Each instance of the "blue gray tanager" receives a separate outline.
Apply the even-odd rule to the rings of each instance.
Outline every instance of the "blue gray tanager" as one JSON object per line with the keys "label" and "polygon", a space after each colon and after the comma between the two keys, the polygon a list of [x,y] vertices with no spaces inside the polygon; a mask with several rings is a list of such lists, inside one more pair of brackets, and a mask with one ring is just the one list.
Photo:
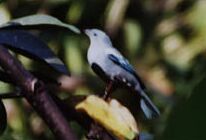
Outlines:
{"label": "blue gray tanager", "polygon": [[137,74],[134,69],[118,50],[114,48],[109,37],[102,31],[97,29],[86,29],[85,31],[86,35],[88,35],[90,39],[90,45],[87,54],[87,58],[89,62],[90,65],[96,74],[102,78],[102,79],[108,83],[114,83],[111,85],[119,86],[123,86],[127,87],[131,89],[140,95],[140,106],[144,113],[147,118],[150,119],[157,117],[160,113],[156,106],[155,106],[149,98],[144,91],[145,87]]}

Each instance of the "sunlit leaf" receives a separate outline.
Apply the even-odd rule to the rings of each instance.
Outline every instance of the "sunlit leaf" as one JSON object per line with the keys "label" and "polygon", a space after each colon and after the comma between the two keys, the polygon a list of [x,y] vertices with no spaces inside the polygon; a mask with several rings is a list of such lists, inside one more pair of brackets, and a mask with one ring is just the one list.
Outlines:
{"label": "sunlit leaf", "polygon": [[187,12],[185,20],[194,27],[196,28],[194,29],[201,31],[199,32],[204,31],[205,31],[206,21],[206,14],[205,16],[206,8],[206,1],[202,1],[201,0],[197,1],[195,5]]}
{"label": "sunlit leaf", "polygon": [[68,71],[66,67],[62,61],[57,57],[55,55],[48,47],[45,43],[38,38],[27,32],[18,30],[1,30],[0,33],[0,44],[8,45],[9,48],[28,57],[43,61],[56,70],[65,74],[68,74]]}
{"label": "sunlit leaf", "polygon": [[[0,5],[0,20],[1,18],[0,23],[1,24],[8,22],[10,19],[10,14],[8,10],[4,4],[1,4]],[[0,3],[1,3],[1,0],[0,1]]]}
{"label": "sunlit leaf", "polygon": [[132,140],[137,136],[139,132],[136,122],[134,118],[128,109],[120,104],[117,100],[113,99],[108,102],[106,102],[102,99],[96,96],[92,95],[90,96],[89,96],[83,101],[81,103],[77,104],[76,109],[85,111],[89,116],[99,123],[119,139],[122,140]]}
{"label": "sunlit leaf", "polygon": [[133,54],[134,55],[138,50],[139,49],[142,37],[142,33],[141,28],[139,24],[132,20],[128,20],[124,25],[125,35],[125,41],[127,46],[130,53],[131,54]]}
{"label": "sunlit leaf", "polygon": [[122,0],[121,2],[118,0],[111,0],[108,6],[107,13],[105,14],[106,16],[106,21],[105,26],[107,31],[111,33],[116,32],[117,30],[120,26],[123,21],[126,11],[127,8],[129,3],[129,0]]}
{"label": "sunlit leaf", "polygon": [[[23,121],[24,120],[25,120],[24,116],[25,117],[26,115],[25,111],[21,110],[20,104],[21,106],[21,104],[22,103],[14,100],[4,100],[4,104],[7,110],[6,109],[7,113],[7,120],[9,129],[10,129],[21,134],[18,135],[25,135],[22,133],[25,133],[26,129],[25,129],[26,127]],[[30,118],[26,118],[27,119],[28,119]],[[16,135],[15,137],[17,138]]]}
{"label": "sunlit leaf", "polygon": [[65,49],[65,61],[66,63],[69,67],[72,73],[76,73],[76,74],[84,72],[83,71],[83,64],[82,60],[83,60],[80,48],[78,42],[79,44],[79,40],[76,38],[72,36],[68,37],[70,38],[66,38],[65,44],[64,47],[65,45],[64,51]]}
{"label": "sunlit leaf", "polygon": [[57,19],[53,17],[48,15],[39,14],[37,15],[32,15],[16,19],[12,20],[7,23],[0,26],[0,28],[18,27],[21,27],[32,26],[33,28],[37,26],[43,26],[41,25],[49,26],[53,26],[65,28],[70,30],[76,33],[80,33],[80,30],[74,26],[69,24],[66,24]]}
{"label": "sunlit leaf", "polygon": [[68,22],[69,21],[73,23],[77,23],[80,19],[83,13],[84,9],[84,1],[73,1],[73,3],[69,9],[67,15]]}
{"label": "sunlit leaf", "polygon": [[183,37],[178,34],[172,34],[164,39],[162,44],[163,48],[163,53],[165,57],[165,60],[179,69],[184,71],[190,68],[191,64],[191,61],[193,57],[193,54],[189,47],[185,47],[187,42],[184,42]]}

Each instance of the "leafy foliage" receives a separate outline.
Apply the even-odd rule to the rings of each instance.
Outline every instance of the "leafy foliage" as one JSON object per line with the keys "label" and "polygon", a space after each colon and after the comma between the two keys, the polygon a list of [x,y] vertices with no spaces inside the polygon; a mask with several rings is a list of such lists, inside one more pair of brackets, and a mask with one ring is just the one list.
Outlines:
{"label": "leafy foliage", "polygon": [[206,98],[205,91],[206,90],[205,86],[206,82],[206,78],[204,77],[197,85],[194,89],[191,95],[187,100],[182,102],[182,103],[177,104],[174,110],[168,120],[168,123],[166,127],[165,132],[162,138],[162,140],[181,140],[185,139],[189,140],[198,139],[202,140],[206,138],[204,131],[206,125],[205,118],[206,117],[205,104],[204,99]]}
{"label": "leafy foliage", "polygon": [[[72,75],[80,75],[86,81],[82,86],[75,90],[69,91],[76,95],[88,95],[88,93],[102,93],[104,86],[100,80],[94,76],[87,64],[86,57],[86,53],[89,43],[87,39],[81,35],[74,34],[73,26],[63,27],[73,31],[66,34],[55,32],[49,30],[56,23],[62,25],[58,20],[48,22],[43,19],[52,19],[40,13],[47,13],[59,19],[65,23],[71,23],[81,29],[90,28],[98,28],[102,29],[108,33],[112,39],[113,45],[125,55],[137,71],[151,94],[152,99],[161,111],[161,117],[157,120],[148,122],[141,118],[141,114],[138,109],[137,96],[123,90],[117,91],[113,96],[131,111],[133,115],[137,118],[140,126],[140,139],[152,139],[152,138],[168,140],[173,139],[205,139],[204,134],[205,116],[204,107],[205,105],[203,92],[204,90],[204,80],[197,84],[205,74],[205,53],[206,49],[205,34],[205,13],[206,5],[205,1],[199,0],[194,1],[190,0],[150,0],[142,1],[126,0],[122,3],[117,0],[100,1],[88,0],[72,0],[68,1],[64,0],[59,1],[55,0],[47,0],[46,2],[36,1],[29,2],[25,0],[14,0],[11,2],[8,0],[0,3],[0,11],[1,23],[6,22],[8,24],[2,24],[2,30],[14,28],[27,30],[32,28],[37,29],[43,29],[47,31],[34,34],[46,41],[49,47],[70,69]],[[26,110],[28,111],[22,119],[15,119],[26,128],[21,131],[10,125],[11,120],[8,119],[8,131],[2,138],[13,136],[16,140],[20,134],[25,134],[22,139],[51,139],[52,137],[45,127],[34,125],[33,121],[37,118],[21,100],[16,110]],[[34,13],[41,14],[41,18],[39,20],[26,20],[21,18],[17,20],[17,23],[8,22],[8,20],[26,16]],[[22,63],[29,66],[29,68],[37,67],[46,73],[50,72],[33,62],[21,56],[18,56]],[[82,128],[76,127],[74,129],[78,131],[79,139],[85,139]],[[1,89],[8,89],[8,86],[0,82]],[[69,97],[68,93],[62,92],[61,97]],[[143,130],[151,133],[147,135],[141,135]],[[19,117],[19,115],[14,115],[14,119]],[[60,29],[59,27],[55,25],[55,28]],[[8,114],[8,118],[12,116]]]}

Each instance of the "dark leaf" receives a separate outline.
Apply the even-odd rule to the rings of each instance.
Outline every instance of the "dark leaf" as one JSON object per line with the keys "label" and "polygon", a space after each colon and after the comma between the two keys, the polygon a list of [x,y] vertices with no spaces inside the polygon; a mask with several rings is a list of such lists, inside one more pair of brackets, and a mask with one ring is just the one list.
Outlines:
{"label": "dark leaf", "polygon": [[12,20],[5,24],[1,25],[0,24],[0,28],[4,28],[17,27],[27,27],[29,26],[34,28],[35,27],[41,26],[43,25],[48,26],[52,26],[64,28],[68,29],[76,33],[80,33],[80,30],[74,26],[69,24],[66,24],[57,19],[53,17],[48,15],[39,14],[37,15],[32,15],[16,19]]}
{"label": "dark leaf", "polygon": [[0,44],[3,44],[8,46],[8,48],[13,50],[17,52],[33,59],[40,60],[48,64],[53,68],[58,71],[65,74],[68,74],[68,71],[66,67],[62,61],[57,57],[55,55],[48,47],[43,41],[29,33],[24,31],[18,30],[1,30],[0,33]]}
{"label": "dark leaf", "polygon": [[7,116],[4,104],[3,103],[1,99],[0,101],[0,135],[3,133],[7,126]]}
{"label": "dark leaf", "polygon": [[202,78],[204,79],[196,86],[191,95],[186,101],[181,101],[173,110],[169,118],[165,131],[161,140],[205,140],[206,138],[205,132],[206,126],[206,108],[205,110],[206,104],[205,100],[206,98],[206,93],[205,95],[206,87],[206,78]]}

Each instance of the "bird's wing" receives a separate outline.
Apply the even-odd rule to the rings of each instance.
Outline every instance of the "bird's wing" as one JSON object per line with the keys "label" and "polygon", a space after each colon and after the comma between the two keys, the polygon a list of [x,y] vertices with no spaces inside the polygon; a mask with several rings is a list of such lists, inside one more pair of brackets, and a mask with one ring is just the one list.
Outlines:
{"label": "bird's wing", "polygon": [[110,60],[113,60],[111,61],[118,65],[125,70],[133,74],[135,74],[135,72],[133,68],[125,58],[120,57],[116,56],[113,54],[109,54],[108,57]]}
{"label": "bird's wing", "polygon": [[142,88],[145,89],[145,87],[143,83],[137,74],[134,69],[130,64],[127,59],[126,60],[123,56],[122,58],[122,55],[117,56],[117,55],[112,54],[108,54],[108,58],[117,65],[121,67],[122,68],[136,77],[136,78],[139,82]]}

